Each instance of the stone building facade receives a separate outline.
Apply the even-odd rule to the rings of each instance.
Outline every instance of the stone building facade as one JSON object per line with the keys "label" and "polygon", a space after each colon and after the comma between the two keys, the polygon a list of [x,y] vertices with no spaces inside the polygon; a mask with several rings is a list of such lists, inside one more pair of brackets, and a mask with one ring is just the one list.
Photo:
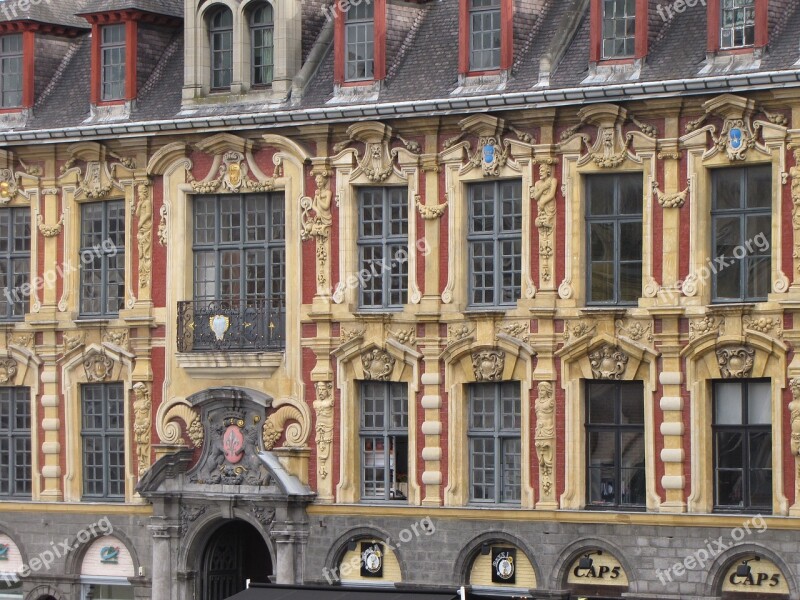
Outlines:
{"label": "stone building facade", "polygon": [[800,569],[795,540],[800,523],[800,331],[793,323],[800,306],[800,4],[795,0],[603,0],[379,0],[328,4],[313,0],[45,0],[0,6],[0,355],[0,585],[9,600],[223,600],[253,582],[442,588],[505,597],[677,599],[800,598]]}

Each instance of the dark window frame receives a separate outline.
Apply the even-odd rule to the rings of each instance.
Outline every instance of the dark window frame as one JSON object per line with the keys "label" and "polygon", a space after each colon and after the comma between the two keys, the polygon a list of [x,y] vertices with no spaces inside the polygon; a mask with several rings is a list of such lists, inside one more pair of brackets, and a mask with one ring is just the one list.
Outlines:
{"label": "dark window frame", "polygon": [[[233,14],[229,8],[221,7],[214,10],[208,19],[209,42],[210,56],[211,61],[210,65],[210,87],[212,91],[222,91],[229,90],[233,81],[233,49],[234,45],[233,26]],[[218,58],[223,61],[223,66],[216,67],[216,62]],[[228,60],[228,67],[224,66],[226,56]],[[229,18],[230,24],[226,22]]]}
{"label": "dark window frame", "polygon": [[[125,392],[122,382],[96,384],[82,384],[81,389],[81,430],[83,465],[83,490],[82,497],[88,500],[125,501],[125,479],[126,475],[125,460],[126,455],[125,442]],[[89,491],[89,483],[99,481],[88,476],[89,469],[94,467],[102,468],[102,481],[95,485],[101,489]],[[101,427],[86,426],[90,416],[98,416],[101,422]],[[102,448],[99,455],[95,449],[90,455],[89,441],[99,442]],[[101,410],[99,414],[87,410],[89,402]],[[99,457],[99,465],[91,463],[90,456]],[[100,395],[89,399],[89,392],[98,391]],[[120,422],[118,427],[111,427],[112,418]],[[117,469],[118,477],[112,477],[111,468]],[[110,459],[113,455],[119,464],[111,465]],[[116,412],[111,413],[112,403],[116,403]]]}
{"label": "dark window frame", "polygon": [[[249,21],[250,32],[251,86],[256,87],[268,87],[272,85],[274,74],[274,10],[271,3],[263,2],[254,7],[250,12]],[[263,59],[268,50],[269,61],[262,63],[256,59]],[[263,42],[268,35],[269,43]]]}
{"label": "dark window frame", "polygon": [[[503,35],[502,18],[502,0],[460,0],[469,2],[468,18],[469,22],[469,72],[476,72],[495,71],[501,69],[502,59],[502,39]],[[487,36],[491,36],[491,44],[487,47],[483,46]],[[476,47],[476,39],[481,39],[481,48]],[[480,29],[475,26],[480,25]]]}
{"label": "dark window frame", "polygon": [[[4,269],[4,273],[0,275],[0,283],[5,276],[6,285],[0,289],[0,321],[22,321],[29,310],[29,297],[23,296],[19,291],[30,282],[32,233],[31,226],[31,213],[29,207],[14,207],[0,212],[0,263]],[[17,248],[19,243],[23,244],[22,248]],[[6,246],[6,250],[2,250],[2,245]]]}
{"label": "dark window frame", "polygon": [[[602,28],[601,53],[603,59],[621,59],[634,58],[636,51],[636,0],[601,0],[602,20]],[[617,27],[622,22],[625,31],[623,36],[617,35]],[[614,10],[612,16],[606,12],[610,4]],[[606,45],[611,42],[614,47],[609,53]],[[633,13],[629,15],[628,10],[630,4],[633,4]],[[616,47],[621,40],[623,47],[620,52]],[[609,24],[613,31],[610,35],[607,31]],[[633,32],[628,31],[629,25],[633,25]],[[618,12],[621,7],[622,13]]]}
{"label": "dark window frame", "polygon": [[[30,499],[32,494],[32,460],[33,456],[31,440],[32,411],[31,390],[27,387],[0,387],[0,447],[7,445],[0,460],[0,497],[12,499]],[[2,417],[7,418],[7,427],[5,421]],[[18,425],[21,418],[23,425]],[[27,427],[23,422],[27,420]]]}
{"label": "dark window frame", "polygon": [[[125,234],[125,200],[110,200],[82,204],[81,208],[80,279],[80,318],[115,318],[125,306]],[[100,226],[100,236],[94,236],[94,243],[84,243],[94,235],[87,232],[88,210],[102,206],[101,216],[91,219]],[[86,257],[91,257],[93,261],[99,260],[100,272],[100,281],[96,284],[89,284],[86,280],[87,274],[95,270],[87,271]],[[113,208],[121,217],[122,229],[114,233],[118,240],[113,240],[110,228],[110,213]],[[111,271],[116,271],[121,280],[119,286],[121,292],[116,296],[109,296],[110,276]],[[87,289],[99,287],[100,310],[87,309],[87,304],[96,301],[96,297],[87,297]],[[111,240],[114,244],[113,253],[105,242]],[[110,263],[112,259],[118,266],[112,270]],[[109,308],[112,300],[116,300],[116,308]],[[123,239],[119,244],[119,237]]]}
{"label": "dark window frame", "polygon": [[[646,484],[647,478],[645,450],[642,455],[644,491],[644,502],[640,504],[621,502],[622,478],[622,436],[626,433],[640,433],[644,444],[646,446],[644,417],[642,423],[626,424],[622,423],[622,411],[621,392],[624,385],[633,388],[635,384],[641,391],[642,411],[644,416],[645,400],[643,383],[639,381],[627,382],[620,382],[585,380],[584,385],[584,403],[585,417],[584,421],[586,469],[585,475],[586,497],[586,509],[604,511],[646,511]],[[614,490],[615,502],[594,503],[591,498],[592,488],[592,473],[591,454],[592,450],[590,442],[591,434],[596,432],[601,433],[613,432],[615,445],[614,454]],[[591,388],[596,384],[614,386],[614,423],[590,423]]]}
{"label": "dark window frame", "polygon": [[[361,278],[359,289],[359,309],[367,311],[372,310],[401,310],[408,302],[409,274],[408,226],[409,211],[408,204],[408,188],[399,186],[361,187],[357,190],[359,219],[357,245],[358,249],[359,271]],[[380,205],[381,214],[380,232],[374,232],[378,227],[378,220],[367,220],[367,194],[381,194]],[[381,302],[367,300],[367,296],[375,297],[380,296]],[[399,233],[391,232],[394,225],[401,227]],[[365,230],[368,224],[373,230],[369,236]],[[367,253],[373,256],[380,255],[380,258],[366,259]],[[397,215],[392,212],[399,209],[401,214]],[[377,204],[373,202],[370,206],[374,208]],[[399,193],[398,199],[392,196]],[[380,290],[375,288],[379,282]],[[393,300],[399,296],[399,302]]]}
{"label": "dark window frame", "polygon": [[[711,240],[713,260],[718,257],[716,246],[718,222],[722,219],[739,218],[739,233],[742,244],[751,241],[747,234],[747,219],[755,217],[768,217],[771,225],[772,221],[772,189],[767,207],[748,208],[748,182],[755,170],[769,171],[771,181],[771,165],[753,166],[712,169],[711,224]],[[771,228],[765,233],[769,234],[769,246],[766,254],[757,254],[748,250],[743,259],[736,259],[739,266],[739,287],[740,295],[736,297],[719,297],[718,292],[719,277],[726,271],[718,269],[715,262],[712,270],[711,287],[712,302],[716,304],[747,302],[760,302],[767,301],[772,285],[771,271],[772,267],[772,233]],[[723,209],[717,207],[719,178],[729,174],[733,171],[740,171],[740,207],[732,209]],[[767,257],[769,262],[767,281],[768,290],[766,296],[747,296],[750,281],[749,272],[746,266],[752,259]]]}
{"label": "dark window frame", "polygon": [[[346,13],[344,42],[345,49],[344,64],[345,82],[366,82],[374,80],[375,72],[375,30],[374,3],[366,1],[358,5],[353,4]],[[351,58],[351,47],[354,51]],[[359,38],[363,32],[363,39]]]}
{"label": "dark window frame", "polygon": [[[720,49],[725,50],[754,47],[756,38],[756,0],[720,0]],[[736,20],[737,15],[742,15],[743,20],[740,24]],[[730,13],[731,19],[726,27],[726,17]],[[731,6],[725,7],[726,2],[732,2]],[[742,36],[738,42],[737,36]],[[751,18],[747,17],[749,11]],[[727,38],[730,43],[725,43]]]}
{"label": "dark window frame", "polygon": [[[407,383],[367,381],[361,381],[359,390],[360,406],[359,437],[360,446],[361,496],[362,501],[407,501],[400,491],[394,488],[395,476],[402,463],[400,459],[402,448],[406,450],[405,462],[406,482],[408,482],[408,467],[411,456],[409,445],[409,398]],[[372,453],[377,457],[379,452],[376,443],[379,439],[383,443],[383,498],[377,494],[381,482],[374,478],[367,480],[367,469],[371,467],[378,471],[379,465],[367,465],[368,441],[373,445]],[[381,427],[366,425],[368,412],[365,405],[369,401],[383,404],[368,414],[372,416],[382,415],[383,423]],[[376,493],[370,496],[367,492],[368,482],[376,486]],[[369,389],[380,390],[382,394],[377,392],[368,394]],[[394,469],[390,468],[394,450]],[[400,409],[393,404],[397,401],[401,403]],[[399,426],[395,422],[395,418],[399,419]]]}
{"label": "dark window frame", "polygon": [[[100,29],[100,56],[101,63],[100,67],[101,79],[101,102],[124,100],[126,93],[126,58],[127,50],[126,46],[127,32],[125,23],[102,25]],[[116,36],[112,39],[106,38],[121,32],[121,36]]]}
{"label": "dark window frame", "polygon": [[[641,183],[642,173],[628,173],[600,174],[586,176],[584,188],[586,196],[585,211],[586,259],[587,266],[586,273],[586,306],[636,306],[642,295],[643,267],[643,260],[635,261],[621,259],[622,250],[621,243],[622,236],[621,229],[623,225],[638,223],[642,232],[644,227],[643,212],[635,213],[621,213],[620,206],[622,198],[621,183],[624,178],[636,179],[637,183]],[[613,297],[609,299],[595,300],[592,296],[593,260],[592,255],[592,225],[609,224],[614,227],[613,257],[612,261],[614,277],[613,290]],[[614,180],[614,201],[612,213],[592,215],[591,210],[591,187],[588,180],[595,178],[606,178]],[[637,298],[630,300],[621,300],[621,272],[623,263],[628,264],[634,264],[638,262],[641,266]],[[642,246],[644,243],[644,236],[642,236]]]}
{"label": "dark window frame", "polygon": [[[23,69],[24,65],[24,49],[22,32],[0,35],[0,108],[6,109],[21,108],[23,103],[24,85]],[[6,48],[7,43],[11,44],[12,39],[16,43],[14,48]]]}
{"label": "dark window frame", "polygon": [[[490,182],[468,183],[468,232],[467,236],[468,256],[468,308],[482,310],[515,306],[522,296],[522,250],[523,246],[522,199],[522,183],[520,179],[509,179]],[[489,220],[485,215],[476,215],[477,203],[476,198],[477,190],[492,188],[493,198],[483,197],[484,203],[489,202],[493,203],[492,230],[488,231],[484,224]],[[504,206],[508,201],[514,209],[508,214],[514,227],[504,228]],[[479,273],[475,271],[476,261],[483,259],[485,263],[490,257],[493,263],[490,270],[484,270]],[[502,187],[514,186],[514,196],[507,198],[502,197]],[[485,253],[477,256],[476,251],[492,245],[492,257]],[[518,251],[509,251],[503,246],[518,246]],[[511,261],[512,268],[505,268],[504,261]],[[492,295],[493,301],[485,301],[488,294]],[[482,285],[478,285],[478,276],[483,278]],[[477,301],[480,293],[482,301]],[[491,278],[490,286],[487,280]]]}
{"label": "dark window frame", "polygon": [[[750,434],[769,433],[771,448],[773,436],[771,380],[767,378],[757,378],[740,380],[713,380],[712,385],[712,424],[712,462],[713,484],[713,511],[721,513],[767,513],[771,514],[773,509],[772,501],[773,491],[770,486],[770,503],[766,505],[753,505],[749,504],[751,486],[752,470],[750,456]],[[748,443],[742,443],[742,494],[743,502],[742,506],[726,505],[718,504],[719,480],[719,473],[721,469],[718,465],[718,434],[725,432],[741,432]],[[717,423],[717,386],[721,384],[738,384],[742,386],[742,424],[729,424],[721,425]],[[749,424],[749,390],[747,386],[752,383],[770,383],[770,395],[768,399],[770,410],[770,424]],[[771,462],[770,468],[765,470],[770,471],[770,483],[774,474]],[[743,499],[749,499],[746,504]]]}
{"label": "dark window frame", "polygon": [[[516,506],[521,505],[522,484],[522,454],[524,450],[522,446],[522,396],[519,381],[507,381],[495,383],[475,383],[467,385],[467,410],[468,420],[467,435],[469,458],[469,503],[479,505],[493,505]],[[474,427],[475,413],[475,394],[479,387],[486,389],[493,388],[494,399],[493,416],[493,427]],[[479,440],[491,440],[493,445],[494,463],[490,469],[485,466],[480,470],[493,473],[493,483],[476,482],[475,443]],[[503,416],[510,416],[504,409],[503,404],[506,400],[516,404],[517,413],[510,415],[515,418],[520,427],[503,427]],[[492,498],[477,498],[475,492],[476,485],[484,488],[493,487]],[[505,459],[512,454],[518,457],[518,469],[508,469],[504,463]],[[506,453],[505,442],[517,442],[518,453]],[[506,480],[512,471],[517,472],[518,482],[509,484]],[[509,499],[506,490],[507,486],[514,488],[514,497]]]}

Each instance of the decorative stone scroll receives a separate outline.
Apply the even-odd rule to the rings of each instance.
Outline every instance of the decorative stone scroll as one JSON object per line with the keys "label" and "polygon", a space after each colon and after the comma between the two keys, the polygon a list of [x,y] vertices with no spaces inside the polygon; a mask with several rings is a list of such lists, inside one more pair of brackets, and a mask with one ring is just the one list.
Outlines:
{"label": "decorative stone scroll", "polygon": [[83,364],[87,381],[92,382],[102,382],[107,380],[111,375],[113,368],[113,360],[108,356],[102,353],[94,352],[84,359]]}
{"label": "decorative stone scroll", "polygon": [[14,385],[18,369],[17,361],[12,358],[8,357],[6,358],[0,359],[0,385]]}
{"label": "decorative stone scroll", "polygon": [[384,350],[374,349],[363,354],[361,357],[364,375],[365,380],[388,381],[394,368],[396,360],[390,354]]}
{"label": "decorative stone scroll", "polygon": [[499,351],[485,351],[472,354],[472,361],[475,379],[476,381],[481,382],[485,381],[489,382],[502,380],[503,373],[505,365],[505,352]]}

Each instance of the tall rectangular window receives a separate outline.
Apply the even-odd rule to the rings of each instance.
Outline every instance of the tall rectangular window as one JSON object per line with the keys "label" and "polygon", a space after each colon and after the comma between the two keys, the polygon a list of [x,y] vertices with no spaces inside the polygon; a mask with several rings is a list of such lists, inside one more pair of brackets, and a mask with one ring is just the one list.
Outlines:
{"label": "tall rectangular window", "polygon": [[514,304],[521,297],[522,245],[522,187],[520,179],[469,185],[469,230],[468,235],[470,279],[469,302],[472,307],[489,307]]}
{"label": "tall rectangular window", "polygon": [[721,0],[721,48],[736,48],[750,46],[755,43],[755,0]]}
{"label": "tall rectangular window", "polygon": [[374,78],[374,7],[373,2],[363,2],[359,4],[352,4],[347,14],[345,33],[346,56],[345,63],[345,77],[347,81],[370,80]]}
{"label": "tall rectangular window", "polygon": [[252,85],[257,86],[270,86],[273,80],[274,52],[274,26],[272,5],[266,2],[253,9],[250,18],[251,46],[251,65]]}
{"label": "tall rectangular window", "polygon": [[81,208],[81,236],[80,259],[81,287],[80,310],[81,316],[115,317],[124,306],[125,298],[125,203],[121,200],[84,204]]}
{"label": "tall rectangular window", "polygon": [[521,410],[520,387],[518,382],[478,383],[469,385],[469,426],[468,431],[470,462],[470,500],[479,503],[519,503],[521,498]]}
{"label": "tall rectangular window", "polygon": [[[270,348],[283,340],[286,291],[285,207],[282,194],[259,194],[198,196],[194,200],[194,313],[193,330],[195,350],[222,344],[218,349],[241,350]],[[215,326],[209,319],[219,315],[219,320]]]}
{"label": "tall rectangular window", "polygon": [[615,175],[594,175],[586,178],[586,220],[589,263],[587,289],[587,304],[636,304],[642,292],[642,234],[643,183],[641,174],[619,174]]}
{"label": "tall rectangular window", "polygon": [[124,392],[122,383],[82,385],[81,390],[82,411],[83,475],[83,496],[88,499],[124,499],[125,488],[124,407]]}
{"label": "tall rectangular window", "polygon": [[31,402],[30,389],[25,387],[0,388],[0,496],[13,496],[30,497],[32,481],[31,413]]}
{"label": "tall rectangular window", "polygon": [[609,59],[631,57],[635,55],[635,29],[636,19],[635,10],[636,0],[603,0],[603,31],[602,52],[603,58]]}
{"label": "tall rectangular window", "polygon": [[28,308],[29,298],[26,294],[30,275],[31,249],[31,225],[29,208],[13,208],[0,211],[0,320],[11,320],[23,318]]}
{"label": "tall rectangular window", "polygon": [[113,25],[105,25],[100,28],[101,36],[101,85],[102,89],[101,98],[104,101],[122,100],[125,96],[126,66],[126,24],[115,24]]}
{"label": "tall rectangular window", "polygon": [[586,382],[587,508],[643,508],[646,503],[646,489],[643,386],[641,382],[616,382],[612,383]]}
{"label": "tall rectangular window", "polygon": [[362,478],[362,498],[367,499],[390,500],[406,499],[408,490],[408,395],[406,383],[361,382],[361,422],[360,426]]}
{"label": "tall rectangular window", "polygon": [[360,304],[361,308],[402,308],[407,301],[408,277],[408,211],[407,188],[395,187],[361,188],[358,193],[359,201],[359,226],[358,241],[361,281]]}
{"label": "tall rectangular window", "polygon": [[211,57],[211,89],[216,90],[225,90],[230,88],[233,76],[233,16],[230,9],[222,7],[211,14],[209,21],[210,49]]}
{"label": "tall rectangular window", "polygon": [[719,169],[712,172],[712,233],[714,242],[714,260],[712,272],[712,296],[715,302],[765,301],[771,289],[772,173],[771,166]]}
{"label": "tall rectangular window", "polygon": [[714,383],[713,434],[714,442],[715,510],[749,510],[772,511],[772,417],[771,385],[769,381],[751,380],[737,382],[719,381]]}
{"label": "tall rectangular window", "polygon": [[501,0],[468,0],[470,4],[469,18],[470,22],[470,71],[478,71],[495,70],[500,68],[501,62]]}
{"label": "tall rectangular window", "polygon": [[0,35],[0,83],[2,87],[0,94],[0,108],[16,108],[21,106],[23,93],[23,47],[22,34]]}

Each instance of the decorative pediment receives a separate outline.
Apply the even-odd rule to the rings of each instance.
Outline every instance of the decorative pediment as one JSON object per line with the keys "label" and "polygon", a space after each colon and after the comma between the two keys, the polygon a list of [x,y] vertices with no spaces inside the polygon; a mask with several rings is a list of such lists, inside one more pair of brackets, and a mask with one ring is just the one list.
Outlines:
{"label": "decorative pediment", "polygon": [[4,168],[0,168],[0,205],[5,205],[19,197],[30,201],[30,190],[39,188],[40,178],[43,172],[41,167],[37,165],[27,165],[12,152],[3,150],[0,154],[0,165]]}
{"label": "decorative pediment", "polygon": [[[600,168],[606,169],[619,168],[627,159],[639,165],[643,162],[632,148],[655,150],[658,133],[654,127],[640,121],[621,106],[610,104],[598,104],[585,107],[578,112],[579,122],[561,135],[560,145],[564,150],[573,145],[575,150],[585,151],[585,155],[578,161],[578,166],[584,166],[591,163]],[[591,135],[579,131],[587,125],[597,129],[593,140]],[[624,132],[624,126],[630,121],[639,131]]]}
{"label": "decorative pediment", "polygon": [[[562,360],[562,364],[576,366],[581,378],[604,380],[629,380],[653,377],[655,372],[652,367],[659,355],[655,350],[645,344],[646,334],[642,333],[642,339],[635,341],[623,333],[621,336],[613,336],[607,333],[593,334],[594,326],[569,344],[564,346],[554,354]],[[624,329],[628,329],[633,325],[623,322],[619,325]]]}
{"label": "decorative pediment", "polygon": [[220,133],[204,139],[196,144],[195,147],[206,154],[215,155],[223,154],[230,151],[245,154],[252,152],[254,148],[254,141],[249,139],[238,136],[228,133]]}
{"label": "decorative pediment", "polygon": [[[457,136],[450,138],[444,142],[444,148],[440,156],[442,162],[466,162],[461,170],[461,175],[480,167],[484,177],[496,177],[500,175],[503,168],[508,166],[517,172],[521,172],[520,166],[514,161],[514,157],[533,156],[533,136],[509,125],[503,119],[484,114],[476,114],[461,120],[459,124],[461,131]],[[508,130],[515,135],[517,139],[503,136]],[[475,149],[465,138],[476,139]]]}
{"label": "decorative pediment", "polygon": [[[417,142],[409,141],[395,134],[390,126],[376,121],[366,121],[353,124],[347,130],[347,138],[334,146],[333,151],[337,155],[334,159],[335,164],[341,164],[341,159],[349,153],[355,162],[355,168],[350,175],[351,182],[360,178],[372,183],[383,183],[394,176],[405,182],[409,176],[402,171],[404,167],[419,167],[421,148]],[[364,144],[363,154],[359,156],[359,152],[350,146],[355,142]],[[402,147],[391,148],[392,138],[401,141]],[[395,161],[399,164],[401,169],[395,168]]]}
{"label": "decorative pediment", "polygon": [[275,177],[256,176],[255,180],[250,177],[250,173],[254,172],[252,156],[248,153],[247,155],[237,150],[228,150],[222,154],[215,156],[212,168],[207,176],[202,180],[198,181],[190,171],[187,175],[187,179],[195,192],[204,194],[220,192],[224,193],[255,192],[267,192],[275,189]]}
{"label": "decorative pediment", "polygon": [[0,359],[0,385],[5,386],[10,386],[15,385],[18,368],[18,364],[16,360],[10,357],[7,357]]}

